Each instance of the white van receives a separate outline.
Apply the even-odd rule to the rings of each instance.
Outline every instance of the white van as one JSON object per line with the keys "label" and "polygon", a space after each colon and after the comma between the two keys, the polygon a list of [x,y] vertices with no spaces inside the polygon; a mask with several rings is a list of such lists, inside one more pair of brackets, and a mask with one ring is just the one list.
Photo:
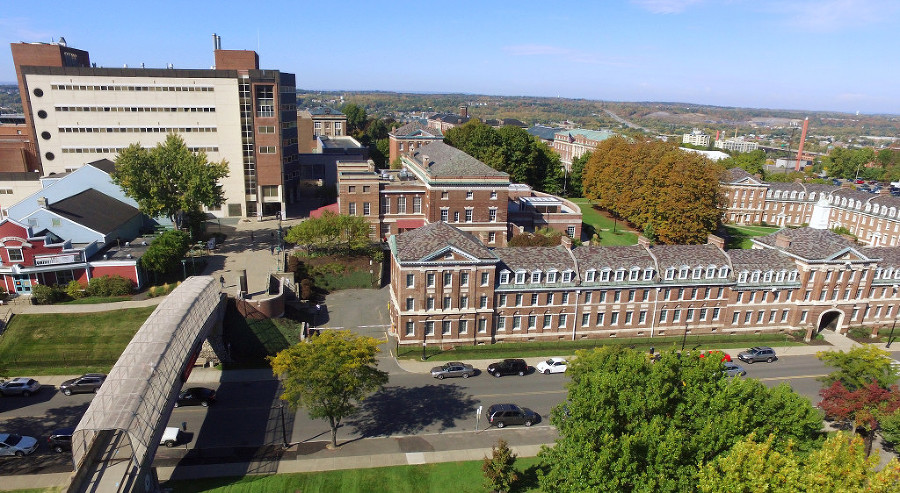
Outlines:
{"label": "white van", "polygon": [[177,427],[166,427],[166,428],[159,444],[168,447],[172,447],[180,441],[181,437],[181,429]]}

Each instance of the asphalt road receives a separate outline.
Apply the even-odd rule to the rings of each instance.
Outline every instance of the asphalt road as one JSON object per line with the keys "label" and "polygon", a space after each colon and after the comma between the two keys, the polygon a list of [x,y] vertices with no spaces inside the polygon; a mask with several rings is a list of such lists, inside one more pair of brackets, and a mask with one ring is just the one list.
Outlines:
{"label": "asphalt road", "polygon": [[[339,430],[338,441],[343,442],[370,437],[399,436],[474,430],[476,426],[476,409],[496,403],[512,402],[536,411],[543,418],[533,428],[550,427],[548,417],[552,407],[564,400],[567,377],[560,374],[493,377],[483,372],[473,378],[436,380],[427,375],[412,374],[394,370],[388,386],[365,401],[359,415],[346,421]],[[274,380],[216,384],[218,402],[209,408],[197,406],[173,409],[169,425],[185,428],[185,442],[172,449],[159,448],[157,461],[184,457],[186,454],[229,457],[251,454],[260,447],[280,445],[284,439],[290,442],[306,442],[300,447],[321,447],[330,437],[330,428],[325,420],[311,420],[303,409],[295,413],[280,407],[278,382]],[[40,437],[41,444],[35,454],[24,459],[0,457],[0,475],[71,471],[72,467],[70,453],[57,454],[50,451],[45,441],[50,432],[60,427],[75,426],[91,400],[92,394],[65,396],[51,388],[46,388],[31,398],[0,398],[0,430]],[[786,383],[816,404],[821,385],[815,378],[827,373],[827,368],[813,356],[795,356],[768,363],[743,364],[750,378],[757,378],[770,386]],[[487,426],[482,418],[479,429]]]}

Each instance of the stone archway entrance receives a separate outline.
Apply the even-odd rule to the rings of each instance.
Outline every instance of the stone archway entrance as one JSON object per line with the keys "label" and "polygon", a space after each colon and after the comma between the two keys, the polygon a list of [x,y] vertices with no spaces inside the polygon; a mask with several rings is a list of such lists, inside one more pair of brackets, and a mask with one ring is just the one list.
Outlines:
{"label": "stone archway entrance", "polygon": [[829,330],[836,333],[840,333],[842,322],[845,314],[839,310],[833,309],[824,312],[820,315],[818,325],[817,323],[816,335],[824,330]]}

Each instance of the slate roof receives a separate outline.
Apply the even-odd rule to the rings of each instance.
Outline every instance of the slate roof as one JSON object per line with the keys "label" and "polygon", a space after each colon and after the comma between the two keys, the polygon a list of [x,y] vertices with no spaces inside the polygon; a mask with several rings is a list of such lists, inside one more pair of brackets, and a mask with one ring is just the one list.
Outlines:
{"label": "slate roof", "polygon": [[740,168],[731,168],[725,171],[723,178],[723,183],[737,183],[743,180],[749,180],[757,184],[763,183],[757,178],[746,171]]}
{"label": "slate roof", "polygon": [[684,265],[692,267],[714,265],[718,266],[729,265],[729,258],[724,252],[714,245],[710,244],[702,245],[661,245],[655,246],[650,249],[650,253],[657,259],[660,271],[664,271],[670,267],[679,268]]}
{"label": "slate roof", "polygon": [[474,236],[442,222],[427,224],[418,228],[393,237],[396,248],[394,253],[400,261],[420,261],[448,246],[452,246],[479,259],[488,260],[496,260],[497,257]]}
{"label": "slate roof", "polygon": [[554,247],[510,247],[495,249],[493,252],[510,271],[525,270],[529,272],[536,270],[547,272],[553,270],[561,272],[568,270],[575,270],[576,266],[571,257],[563,246]]}
{"label": "slate roof", "polygon": [[[799,258],[810,260],[822,260],[830,258],[848,248],[853,248],[857,246],[849,240],[828,230],[823,230],[806,227],[795,229],[786,228],[766,236],[754,238],[753,241],[772,248],[777,248]],[[790,243],[785,247],[776,247],[776,241],[778,237],[786,238]]]}
{"label": "slate roof", "polygon": [[751,271],[787,270],[788,271],[796,269],[796,264],[786,255],[776,250],[768,249],[737,249],[728,251],[734,272],[739,272],[744,270]]}
{"label": "slate roof", "polygon": [[88,189],[77,194],[49,205],[48,209],[76,223],[103,234],[108,234],[113,232],[119,227],[141,213],[138,209],[93,189]]}
{"label": "slate roof", "polygon": [[307,108],[307,111],[312,115],[332,115],[339,116],[337,115],[343,116],[343,113],[340,111],[332,108],[326,107],[315,107],[311,108]]}
{"label": "slate roof", "polygon": [[497,171],[471,156],[441,141],[437,141],[418,148],[412,155],[412,159],[433,178],[446,177],[456,177],[467,176],[508,178],[509,174]]}
{"label": "slate roof", "polygon": [[562,134],[564,139],[570,136],[580,135],[589,140],[598,141],[602,141],[617,135],[609,130],[593,130],[577,128],[579,129],[564,130],[557,132],[556,136]]}
{"label": "slate roof", "polygon": [[774,194],[774,191],[790,192],[793,191],[799,192],[804,191],[804,187],[800,184],[795,182],[772,182],[768,183],[768,187]]}
{"label": "slate roof", "polygon": [[436,137],[442,137],[441,131],[428,126],[427,124],[419,120],[416,120],[391,131],[390,134],[396,137],[403,137],[412,135],[421,132],[430,134]]}
{"label": "slate roof", "polygon": [[580,271],[584,272],[590,269],[600,270],[607,269],[615,270],[621,267],[628,269],[636,266],[642,269],[650,267],[656,269],[656,263],[645,247],[634,245],[632,246],[615,246],[611,247],[589,246],[579,246],[572,251],[577,261]]}
{"label": "slate roof", "polygon": [[862,253],[870,258],[881,259],[878,264],[881,268],[892,268],[896,269],[900,268],[900,248],[896,247],[871,247],[861,249]]}

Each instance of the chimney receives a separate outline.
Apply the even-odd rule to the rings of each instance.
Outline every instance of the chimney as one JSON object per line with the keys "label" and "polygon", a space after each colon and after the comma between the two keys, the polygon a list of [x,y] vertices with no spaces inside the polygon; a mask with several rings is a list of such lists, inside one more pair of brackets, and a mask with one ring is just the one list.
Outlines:
{"label": "chimney", "polygon": [[468,109],[467,105],[460,105],[459,108],[459,115],[462,117],[468,117],[468,113],[467,109]]}
{"label": "chimney", "polygon": [[563,234],[560,238],[560,245],[564,247],[565,249],[570,250],[572,249],[572,243],[573,245],[572,239],[568,236]]}
{"label": "chimney", "polygon": [[39,197],[37,200],[39,207],[44,208],[42,209],[47,209],[49,205],[49,200],[45,197]]}
{"label": "chimney", "polygon": [[638,245],[643,247],[645,248],[649,248],[651,247],[651,243],[649,239],[642,235],[638,235]]}
{"label": "chimney", "polygon": [[791,246],[791,241],[786,235],[780,234],[775,237],[775,246],[779,248],[787,248]]}
{"label": "chimney", "polygon": [[725,250],[725,242],[723,238],[713,234],[709,234],[707,240],[707,244],[710,244],[714,245],[720,249]]}

